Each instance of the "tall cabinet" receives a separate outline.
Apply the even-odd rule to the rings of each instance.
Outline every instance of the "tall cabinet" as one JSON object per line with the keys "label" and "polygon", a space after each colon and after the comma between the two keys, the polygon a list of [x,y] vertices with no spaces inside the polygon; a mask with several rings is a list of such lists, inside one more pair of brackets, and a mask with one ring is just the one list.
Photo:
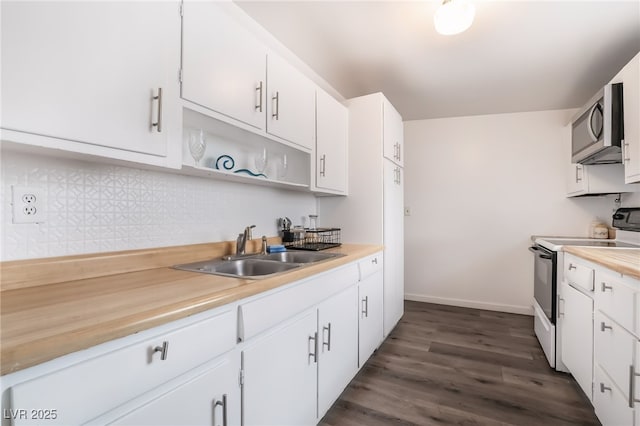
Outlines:
{"label": "tall cabinet", "polygon": [[383,288],[384,336],[388,335],[404,313],[404,259],[403,174],[403,130],[402,119],[400,115],[381,92],[348,100],[349,114],[349,165],[348,190],[349,196],[344,198],[330,197],[319,199],[318,204],[319,219],[321,224],[340,224],[343,240],[356,243],[384,245],[384,273]]}

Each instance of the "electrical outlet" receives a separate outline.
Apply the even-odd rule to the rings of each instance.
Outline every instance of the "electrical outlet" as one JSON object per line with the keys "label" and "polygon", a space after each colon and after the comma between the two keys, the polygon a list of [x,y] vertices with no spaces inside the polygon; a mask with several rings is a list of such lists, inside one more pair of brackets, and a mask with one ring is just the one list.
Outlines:
{"label": "electrical outlet", "polygon": [[12,186],[12,199],[13,221],[14,224],[28,223],[43,223],[45,220],[45,202],[43,192],[41,189],[33,187]]}

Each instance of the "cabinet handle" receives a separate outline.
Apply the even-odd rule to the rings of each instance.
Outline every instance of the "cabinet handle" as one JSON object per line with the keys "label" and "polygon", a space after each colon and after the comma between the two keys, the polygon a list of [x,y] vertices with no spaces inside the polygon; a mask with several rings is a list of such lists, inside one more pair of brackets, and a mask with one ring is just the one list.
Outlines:
{"label": "cabinet handle", "polygon": [[614,288],[611,286],[607,286],[605,282],[602,282],[601,285],[601,290],[602,292],[606,292],[606,290],[611,290]]}
{"label": "cabinet handle", "polygon": [[611,387],[606,386],[605,384],[601,382],[600,385],[600,389],[601,393],[604,393],[606,391],[610,391],[612,390]]}
{"label": "cabinet handle", "polygon": [[625,163],[631,160],[631,158],[629,157],[627,157],[629,145],[629,143],[624,140],[622,140],[622,145],[623,163]]}
{"label": "cabinet handle", "polygon": [[576,266],[571,263],[570,263],[568,268],[569,272],[571,270],[575,270],[577,269]]}
{"label": "cabinet handle", "polygon": [[321,158],[320,159],[320,175],[324,177],[325,176],[326,168],[326,154],[323,154]]}
{"label": "cabinet handle", "polygon": [[275,113],[272,113],[272,118],[275,118],[275,120],[279,120],[279,92],[276,91],[275,97],[274,95],[271,100],[275,101]]}
{"label": "cabinet handle", "polygon": [[310,357],[308,358],[313,358],[313,362],[317,364],[318,350],[318,334],[316,331],[313,336],[309,336],[309,341],[313,341],[313,352],[309,352],[308,356]]}
{"label": "cabinet handle", "polygon": [[[323,327],[323,347],[325,346],[327,347],[327,351],[331,351],[331,323],[328,323],[328,325]],[[326,343],[324,340],[324,331],[327,331],[328,333],[328,339]]]}
{"label": "cabinet handle", "polygon": [[255,105],[255,109],[262,113],[263,109],[263,82],[261,81],[260,80],[259,85],[256,89],[256,92],[258,92],[258,96],[259,100],[258,101],[258,105]]}
{"label": "cabinet handle", "polygon": [[366,318],[368,318],[368,296],[364,296],[366,297],[362,299],[362,307],[361,314]]}
{"label": "cabinet handle", "polygon": [[168,341],[164,341],[162,345],[163,346],[157,346],[153,349],[153,353],[160,352],[161,354],[161,360],[166,360],[168,355],[168,348],[169,344]]}
{"label": "cabinet handle", "polygon": [[576,172],[575,179],[576,183],[580,183],[578,182],[582,181],[582,177],[579,177],[579,174],[580,166],[577,166],[576,164]]}
{"label": "cabinet handle", "polygon": [[559,297],[558,310],[558,317],[563,317],[565,315],[560,308],[561,308],[560,302],[564,303],[566,301],[563,298]]}
{"label": "cabinet handle", "polygon": [[402,145],[398,142],[398,161],[401,161],[401,149]]}
{"label": "cabinet handle", "polygon": [[151,99],[159,101],[158,102],[157,116],[157,120],[156,122],[152,122],[152,127],[156,127],[157,132],[161,133],[162,129],[162,114],[163,92],[162,87],[158,88],[158,94]]}
{"label": "cabinet handle", "polygon": [[605,325],[607,324],[603,321],[602,323],[601,321],[601,332],[603,332],[607,329],[608,329],[612,330],[612,326]]}
{"label": "cabinet handle", "polygon": [[223,394],[222,399],[222,401],[214,399],[213,402],[214,407],[213,408],[213,425],[215,426],[216,425],[215,418],[215,414],[217,406],[222,406],[223,412],[223,426],[227,426],[228,423],[227,418],[228,418],[227,413],[227,394]]}
{"label": "cabinet handle", "polygon": [[375,259],[374,257],[371,261],[372,264],[376,264],[376,266],[378,262],[377,260],[377,256]]}
{"label": "cabinet handle", "polygon": [[630,374],[629,381],[629,404],[628,404],[630,408],[634,408],[634,403],[636,402],[640,402],[640,400],[636,398],[635,397],[635,387],[636,377],[640,377],[640,374],[636,373],[633,365],[630,365],[629,370]]}

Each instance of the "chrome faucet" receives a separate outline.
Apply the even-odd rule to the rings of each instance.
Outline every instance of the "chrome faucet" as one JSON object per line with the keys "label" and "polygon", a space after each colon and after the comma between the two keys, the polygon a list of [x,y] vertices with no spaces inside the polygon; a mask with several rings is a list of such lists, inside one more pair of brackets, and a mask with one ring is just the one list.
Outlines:
{"label": "chrome faucet", "polygon": [[252,233],[251,229],[256,227],[252,225],[246,227],[243,233],[238,236],[237,240],[236,251],[236,255],[244,255],[246,248],[246,242],[252,239]]}

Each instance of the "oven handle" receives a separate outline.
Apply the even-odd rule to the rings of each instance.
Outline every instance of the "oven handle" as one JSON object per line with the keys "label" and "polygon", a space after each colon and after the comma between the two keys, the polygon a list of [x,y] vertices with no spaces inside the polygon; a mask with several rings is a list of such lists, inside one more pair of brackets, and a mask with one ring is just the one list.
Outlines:
{"label": "oven handle", "polygon": [[532,246],[528,249],[532,252],[538,255],[540,258],[545,259],[552,259],[552,257],[551,255],[543,254],[544,252],[539,247],[535,246]]}

